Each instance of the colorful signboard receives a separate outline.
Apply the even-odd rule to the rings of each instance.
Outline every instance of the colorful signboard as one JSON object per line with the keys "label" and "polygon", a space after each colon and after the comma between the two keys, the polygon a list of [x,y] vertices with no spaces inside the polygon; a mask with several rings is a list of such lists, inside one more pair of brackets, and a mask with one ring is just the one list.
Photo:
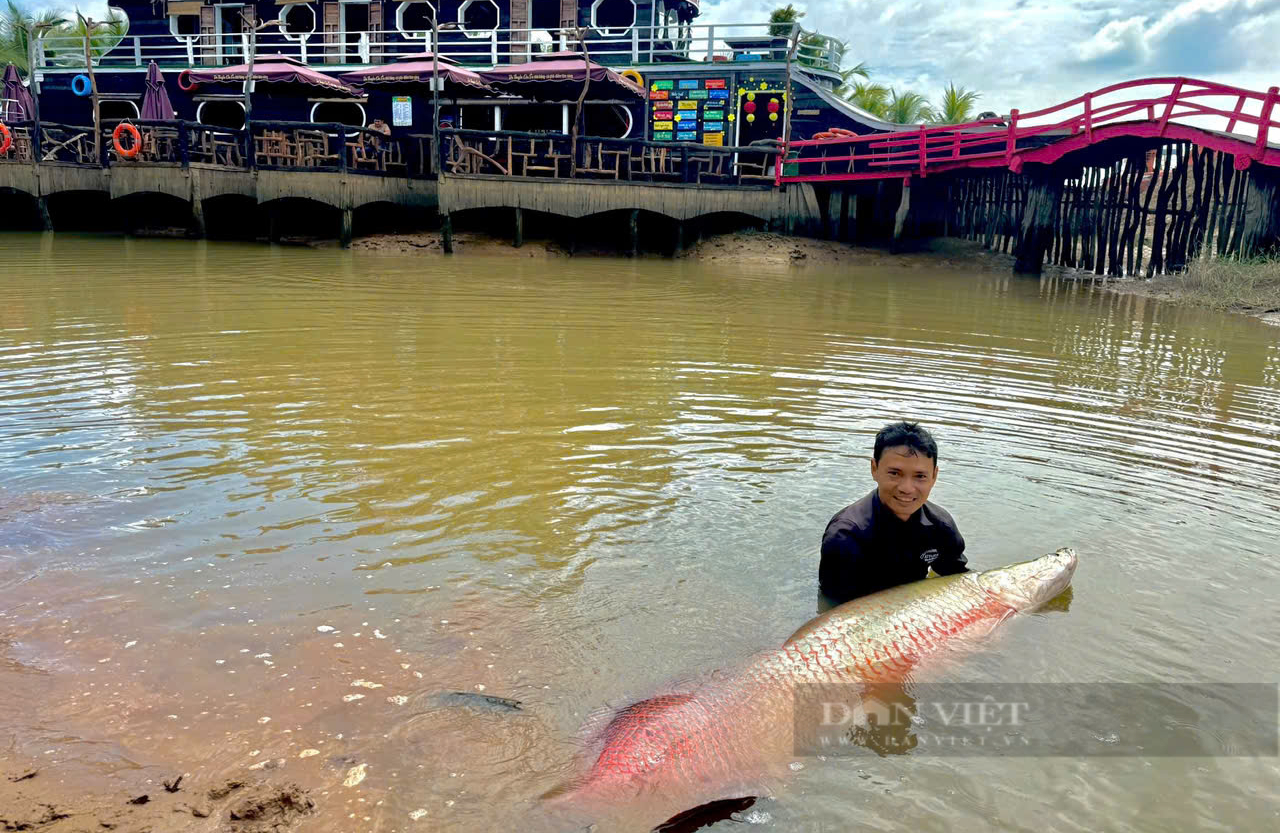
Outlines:
{"label": "colorful signboard", "polygon": [[672,78],[649,81],[649,98],[651,102],[652,140],[660,141],[695,142],[722,147],[730,126],[725,116],[730,95],[730,83],[728,78],[699,78]]}

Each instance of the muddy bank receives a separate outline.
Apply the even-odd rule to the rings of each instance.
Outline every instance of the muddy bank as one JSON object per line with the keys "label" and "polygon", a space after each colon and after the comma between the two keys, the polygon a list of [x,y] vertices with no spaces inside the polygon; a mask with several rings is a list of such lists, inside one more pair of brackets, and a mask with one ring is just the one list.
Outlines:
{"label": "muddy bank", "polygon": [[[988,271],[1011,270],[1015,259],[1010,255],[989,251],[977,242],[950,238],[940,238],[921,243],[911,251],[894,254],[884,248],[759,231],[739,231],[705,236],[691,241],[689,246],[678,253],[641,252],[639,257],[662,258],[731,264],[747,261],[754,265],[832,268],[853,265],[914,269],[933,268]],[[571,251],[560,241],[528,238],[520,248],[513,247],[511,240],[477,232],[454,232],[454,254],[476,254],[535,258],[584,256],[621,256],[617,247],[581,242]],[[442,254],[441,234],[437,230],[411,233],[370,235],[353,241],[352,250],[372,252]],[[1075,274],[1073,270],[1047,266],[1047,275]],[[328,247],[337,244],[320,240],[316,245]]]}
{"label": "muddy bank", "polygon": [[0,830],[64,833],[92,830],[148,831],[153,830],[214,831],[221,833],[286,833],[315,811],[315,804],[306,791],[293,784],[275,785],[231,779],[204,788],[181,775],[166,779],[138,779],[132,790],[122,785],[114,790],[104,789],[101,782],[87,781],[77,764],[42,762],[40,766],[20,767],[0,763]]}
{"label": "muddy bank", "polygon": [[1205,285],[1193,275],[1168,275],[1149,279],[1124,279],[1107,281],[1101,284],[1107,290],[1120,293],[1140,295],[1162,301],[1200,307],[1255,317],[1269,324],[1280,326],[1280,285],[1258,289],[1251,286],[1244,291],[1230,286],[1217,287]]}

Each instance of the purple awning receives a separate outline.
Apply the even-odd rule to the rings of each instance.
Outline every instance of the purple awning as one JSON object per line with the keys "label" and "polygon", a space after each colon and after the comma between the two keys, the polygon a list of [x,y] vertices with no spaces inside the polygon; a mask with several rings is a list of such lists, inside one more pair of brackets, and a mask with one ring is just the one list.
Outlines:
{"label": "purple awning", "polygon": [[[284,86],[291,85],[318,87],[343,96],[356,97],[362,95],[362,91],[339,80],[312,69],[298,61],[282,56],[270,55],[254,61],[253,80],[255,85],[261,83]],[[201,84],[224,83],[244,83],[249,69],[246,63],[232,66],[209,69],[190,70],[190,80]]]}
{"label": "purple awning", "polygon": [[594,62],[586,63],[579,53],[559,53],[549,59],[536,59],[525,63],[497,68],[479,73],[480,77],[493,86],[508,92],[543,100],[565,100],[577,98],[589,66],[590,78],[587,95],[594,99],[606,99],[616,97],[644,99],[645,93],[641,87],[610,69]]}
{"label": "purple awning", "polygon": [[[358,85],[371,84],[401,84],[430,83],[436,68],[431,53],[426,53],[409,57],[390,64],[372,66],[344,74],[342,78],[349,83]],[[456,65],[452,60],[440,56],[438,70],[446,85],[453,85],[487,93],[497,93],[476,72]]]}
{"label": "purple awning", "polygon": [[0,121],[13,122],[33,120],[35,111],[34,103],[30,92],[27,87],[23,84],[16,65],[11,63],[6,68],[3,75],[3,90],[0,98],[4,98],[2,115],[5,116]]}
{"label": "purple awning", "polygon": [[149,65],[145,84],[146,88],[139,117],[144,120],[171,120],[176,118],[175,112],[170,102],[165,85],[164,78],[156,62],[152,61]]}

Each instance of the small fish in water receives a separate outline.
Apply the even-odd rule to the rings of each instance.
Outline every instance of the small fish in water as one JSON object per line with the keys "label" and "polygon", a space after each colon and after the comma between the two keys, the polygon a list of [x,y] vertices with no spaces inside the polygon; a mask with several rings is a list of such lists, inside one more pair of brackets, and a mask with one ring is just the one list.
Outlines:
{"label": "small fish in water", "polygon": [[445,707],[458,707],[491,712],[506,712],[523,711],[521,701],[488,695],[468,692],[451,691],[437,693],[431,696],[431,700],[434,704]]}

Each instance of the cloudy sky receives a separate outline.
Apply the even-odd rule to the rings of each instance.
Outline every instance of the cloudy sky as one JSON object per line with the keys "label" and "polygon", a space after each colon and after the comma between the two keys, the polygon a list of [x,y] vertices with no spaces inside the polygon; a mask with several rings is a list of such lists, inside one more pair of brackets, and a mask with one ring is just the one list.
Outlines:
{"label": "cloudy sky", "polygon": [[[949,81],[982,92],[979,108],[1005,113],[1015,106],[1025,111],[1050,105],[1120,80],[1171,74],[1232,83],[1263,91],[1280,83],[1280,0],[968,0],[800,0],[793,5],[806,12],[802,25],[845,40],[849,45],[847,63],[867,62],[880,82],[914,89],[933,99]],[[765,21],[770,10],[782,4],[774,0],[702,0],[701,24]],[[101,14],[106,4],[101,0],[85,0],[80,5],[88,12]],[[36,5],[76,5],[38,0]]]}
{"label": "cloudy sky", "polygon": [[[792,4],[806,12],[802,26],[844,39],[850,46],[846,63],[868,62],[877,81],[918,91],[933,99],[949,81],[982,92],[979,108],[1005,113],[1015,106],[1025,111],[1054,104],[1120,80],[1172,74],[1236,84],[1263,91],[1280,83],[1280,0],[1023,0],[825,0]],[[729,23],[766,19],[770,10],[782,4],[765,0],[703,0],[701,22]]]}

